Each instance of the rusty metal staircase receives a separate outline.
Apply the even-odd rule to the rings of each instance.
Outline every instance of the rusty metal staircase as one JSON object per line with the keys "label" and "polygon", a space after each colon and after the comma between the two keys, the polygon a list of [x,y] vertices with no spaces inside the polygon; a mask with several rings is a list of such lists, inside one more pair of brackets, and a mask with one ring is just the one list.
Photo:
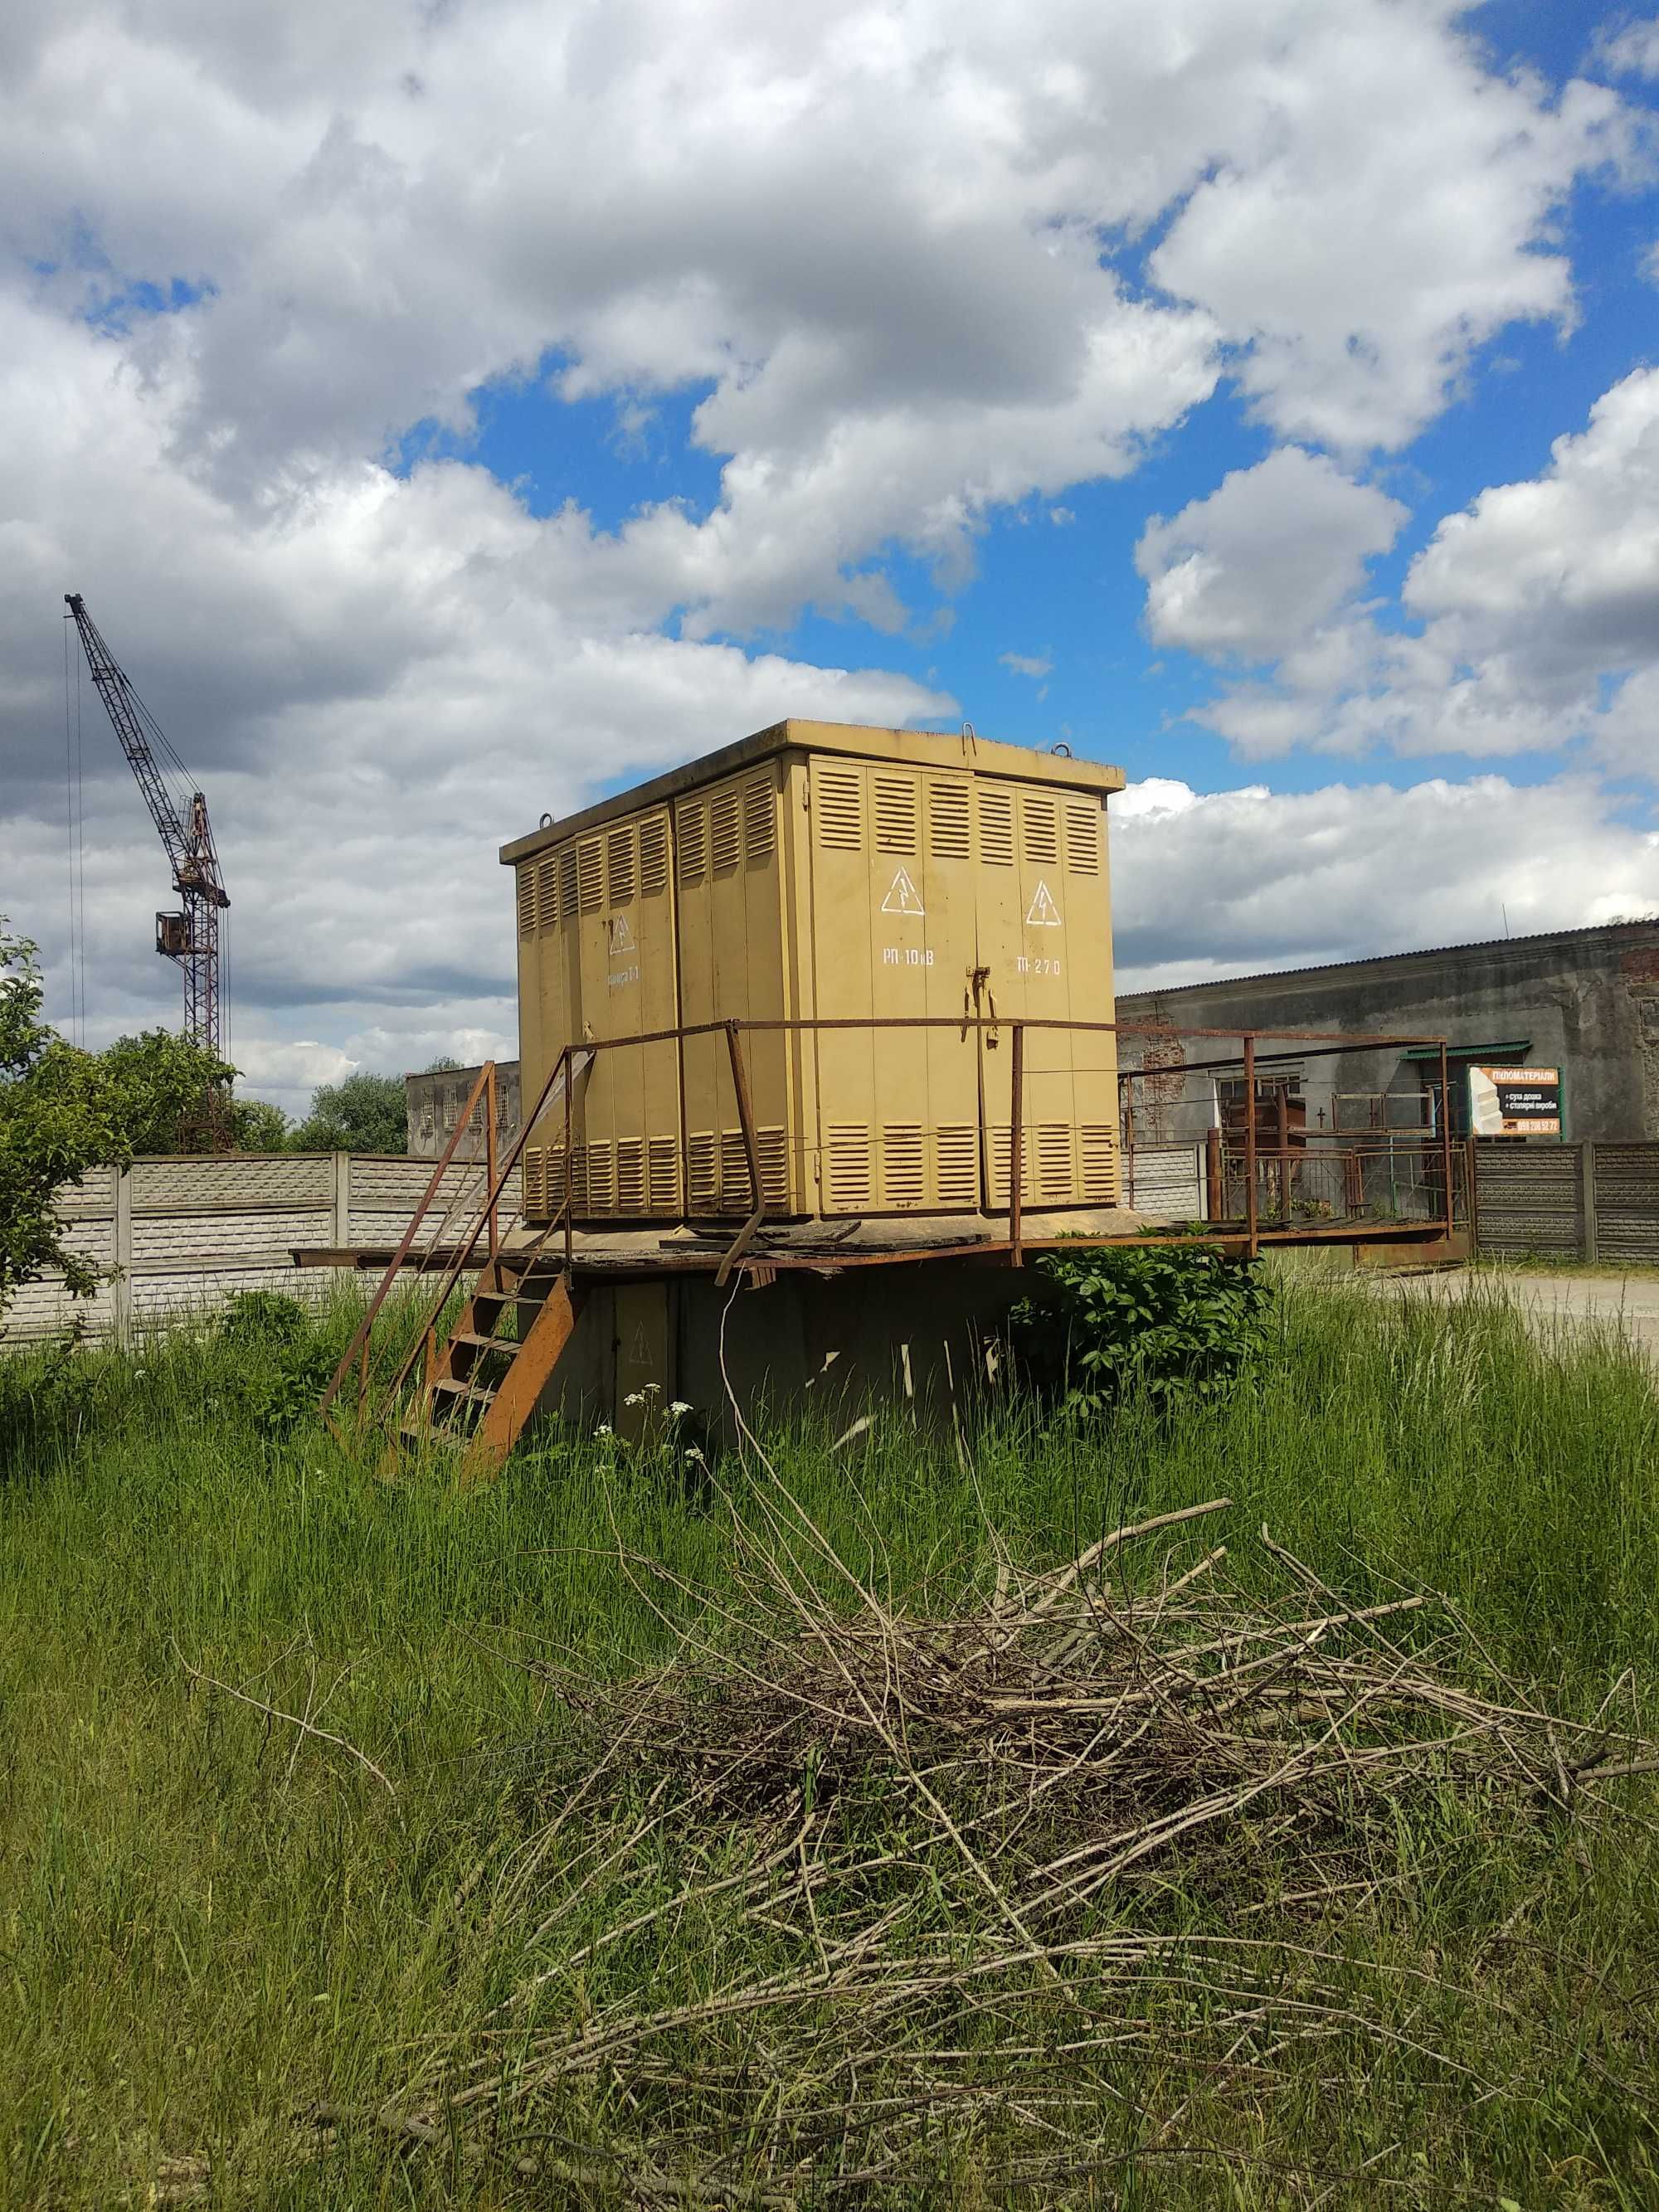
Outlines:
{"label": "rusty metal staircase", "polygon": [[[572,1267],[568,1196],[559,1217],[525,1243],[509,1243],[518,1216],[502,1223],[502,1194],[530,1131],[564,1080],[569,1054],[563,1054],[501,1164],[495,1159],[495,1063],[484,1065],[412,1218],[319,1402],[323,1416],[341,1442],[378,1427],[387,1435],[382,1473],[394,1473],[405,1449],[437,1447],[453,1451],[462,1485],[490,1479],[500,1470],[540,1402],[574,1332],[580,1302]],[[375,1328],[390,1291],[407,1267],[437,1286],[413,1340],[387,1382],[375,1373]],[[436,1205],[457,1147],[482,1103],[484,1114],[486,1170],[468,1205],[454,1197],[422,1246],[419,1233]],[[442,1322],[465,1274],[472,1268],[477,1277],[453,1327],[445,1334]],[[465,1212],[454,1243],[445,1243],[456,1214]],[[345,1393],[356,1373],[355,1404],[348,1413]]]}
{"label": "rusty metal staircase", "polygon": [[471,1295],[440,1351],[431,1325],[418,1348],[427,1364],[419,1391],[400,1423],[398,1434],[406,1444],[452,1443],[460,1449],[463,1480],[477,1480],[499,1470],[538,1406],[576,1325],[577,1299],[571,1276],[539,1243],[524,1252],[501,1252],[483,1269]]}

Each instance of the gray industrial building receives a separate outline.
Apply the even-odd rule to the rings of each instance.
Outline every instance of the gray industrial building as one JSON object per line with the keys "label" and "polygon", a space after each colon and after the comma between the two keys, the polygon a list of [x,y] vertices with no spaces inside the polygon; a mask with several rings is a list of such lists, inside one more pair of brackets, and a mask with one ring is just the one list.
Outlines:
{"label": "gray industrial building", "polygon": [[[1117,1019],[1179,1030],[1337,1032],[1449,1039],[1450,1125],[1455,1136],[1470,1133],[1471,1076],[1484,1068],[1555,1070],[1559,1077],[1559,1123],[1533,1143],[1659,1139],[1659,920],[1548,933],[1119,995]],[[1263,1037],[1257,1056],[1261,1077],[1284,1093],[1290,1121],[1298,1131],[1437,1127],[1438,1052],[1407,1048],[1328,1057]],[[1186,1142],[1230,1120],[1243,1054],[1229,1040],[1123,1036],[1121,1065],[1159,1068],[1158,1078],[1129,1085],[1138,1142]]]}
{"label": "gray industrial building", "polygon": [[[482,1069],[477,1066],[406,1074],[407,1152],[410,1157],[435,1160],[441,1156],[462,1114]],[[520,1062],[516,1060],[495,1063],[497,1152],[504,1151],[518,1134],[520,1116]],[[484,1158],[485,1147],[481,1109],[475,1111],[472,1126],[463,1131],[453,1157],[465,1162]]]}

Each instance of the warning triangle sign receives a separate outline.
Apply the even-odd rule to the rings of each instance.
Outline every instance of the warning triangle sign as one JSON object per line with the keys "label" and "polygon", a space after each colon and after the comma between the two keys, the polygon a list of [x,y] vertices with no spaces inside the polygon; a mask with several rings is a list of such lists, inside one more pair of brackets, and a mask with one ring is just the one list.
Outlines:
{"label": "warning triangle sign", "polygon": [[630,1362],[635,1365],[649,1365],[651,1362],[651,1352],[643,1322],[636,1322],[629,1349]]}
{"label": "warning triangle sign", "polygon": [[636,950],[636,943],[630,928],[626,915],[618,915],[611,919],[610,925],[611,951],[613,955]]}
{"label": "warning triangle sign", "polygon": [[880,909],[884,913],[921,917],[926,914],[924,905],[907,870],[901,866],[897,870]]}
{"label": "warning triangle sign", "polygon": [[1062,927],[1062,918],[1045,881],[1039,879],[1026,919],[1026,927]]}

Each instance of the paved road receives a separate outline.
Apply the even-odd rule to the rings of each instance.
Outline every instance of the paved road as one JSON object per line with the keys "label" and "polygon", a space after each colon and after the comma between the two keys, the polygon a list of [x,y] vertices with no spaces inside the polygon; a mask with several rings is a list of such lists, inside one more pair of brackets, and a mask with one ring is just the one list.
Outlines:
{"label": "paved road", "polygon": [[1524,1270],[1457,1270],[1450,1272],[1381,1278],[1376,1285],[1437,1298],[1465,1296],[1472,1286],[1501,1285],[1542,1332],[1561,1324],[1598,1322],[1619,1327],[1659,1363],[1659,1274],[1559,1273]]}

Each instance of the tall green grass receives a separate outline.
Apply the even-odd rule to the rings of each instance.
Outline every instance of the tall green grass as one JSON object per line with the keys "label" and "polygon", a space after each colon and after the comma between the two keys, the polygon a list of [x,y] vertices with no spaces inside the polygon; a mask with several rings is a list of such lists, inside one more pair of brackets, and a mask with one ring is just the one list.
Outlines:
{"label": "tall green grass", "polygon": [[[459,1497],[439,1460],[391,1485],[309,1421],[274,1442],[257,1421],[263,1360],[200,1329],[125,1354],[22,1355],[0,1364],[0,2201],[9,2206],[100,2206],[206,2186],[218,2203],[336,2206],[519,2203],[513,2179],[442,2150],[412,2157],[367,2123],[434,2039],[461,2045],[523,1964],[528,1927],[500,1917],[493,1878],[523,1818],[516,1754],[546,1723],[544,1685],[521,1662],[538,1652],[623,1674],[666,1655],[676,1601],[644,1595],[618,1553],[647,1553],[690,1583],[719,1588],[730,1554],[725,1501],[746,1510],[744,1471],[728,1462],[714,1498],[662,1459],[556,1432],[520,1454],[495,1486]],[[1426,1584],[1447,1595],[1480,1642],[1471,1657],[1588,1713],[1626,1668],[1646,1693],[1659,1679],[1659,1402],[1651,1373],[1614,1339],[1581,1331],[1540,1343],[1494,1291],[1446,1308],[1304,1286],[1282,1294],[1271,1356],[1226,1404],[1165,1420],[1133,1407],[1090,1432],[1045,1431],[1016,1406],[985,1407],[966,1450],[884,1416],[853,1451],[773,1408],[768,1448],[785,1482],[848,1560],[909,1602],[945,1604],[994,1571],[995,1540],[1042,1563],[1148,1510],[1229,1495],[1235,1565],[1244,1578],[1274,1571],[1251,1534],[1263,1522],[1337,1589],[1365,1600]],[[1564,1844],[1557,1861],[1493,1843],[1458,1885],[1418,1896],[1394,1936],[1406,1950],[1482,1959],[1499,1923],[1528,1931],[1527,1962],[1506,1969],[1536,2004],[1582,2014],[1589,2046],[1632,2063],[1632,2023],[1655,1976],[1658,1853],[1638,1827],[1609,1848]],[[1418,2167],[1414,2202],[1595,2205],[1659,2203],[1650,2113],[1659,2107],[1659,2060],[1648,2056],[1643,2098],[1610,2111],[1593,2066],[1561,2081],[1548,2111],[1457,2115]],[[1224,2179],[1160,2168],[1077,2203],[1300,2203],[1263,2145]],[[1328,2105],[1311,2075],[1296,2156],[1344,2169],[1359,2084]],[[338,1734],[386,1773],[390,1792],[356,1759],[192,1680],[191,1668]],[[962,2203],[983,2201],[971,2172],[951,2185]],[[350,1323],[343,1307],[320,1325],[339,1344]]]}

